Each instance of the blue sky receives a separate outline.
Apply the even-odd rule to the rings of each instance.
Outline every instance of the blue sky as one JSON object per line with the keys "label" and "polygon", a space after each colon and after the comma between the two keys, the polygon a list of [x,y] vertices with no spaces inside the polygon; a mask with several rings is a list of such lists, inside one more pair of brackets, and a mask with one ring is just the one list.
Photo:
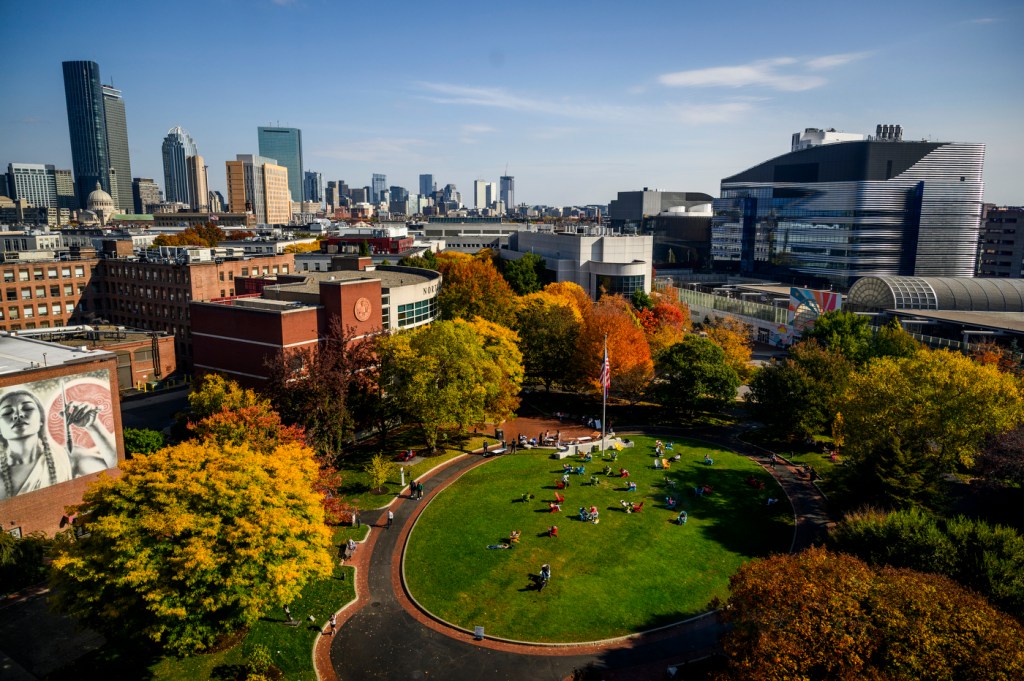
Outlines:
{"label": "blue sky", "polygon": [[508,3],[400,2],[378,3],[317,0],[219,0],[167,2],[31,2],[0,0],[3,66],[0,70],[0,162],[71,164],[61,69],[64,59],[99,62],[103,79],[124,91],[133,175],[155,178],[163,189],[160,144],[168,129],[179,124],[191,133],[210,169],[210,187],[224,191],[224,162],[239,153],[257,153],[257,126],[277,123],[303,129],[305,167],[355,186],[369,185],[372,172],[386,172],[389,183],[417,190],[419,173],[433,173],[438,184],[455,183],[470,205],[473,179],[496,181],[506,171],[515,176],[517,201],[555,205],[606,203],[619,191],[647,188],[718,193],[720,179],[787,151],[791,133],[809,126],[868,133],[879,123],[900,123],[907,139],[986,142],[986,200],[1000,204],[1024,204],[1024,3],[1007,1],[747,2],[522,0]]}

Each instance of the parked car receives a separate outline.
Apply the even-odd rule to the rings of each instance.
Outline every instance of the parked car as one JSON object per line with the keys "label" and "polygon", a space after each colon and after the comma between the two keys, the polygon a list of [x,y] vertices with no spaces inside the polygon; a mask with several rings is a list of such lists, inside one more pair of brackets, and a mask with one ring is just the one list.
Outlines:
{"label": "parked car", "polygon": [[414,450],[410,449],[401,452],[397,454],[393,459],[397,462],[407,462],[416,457]]}

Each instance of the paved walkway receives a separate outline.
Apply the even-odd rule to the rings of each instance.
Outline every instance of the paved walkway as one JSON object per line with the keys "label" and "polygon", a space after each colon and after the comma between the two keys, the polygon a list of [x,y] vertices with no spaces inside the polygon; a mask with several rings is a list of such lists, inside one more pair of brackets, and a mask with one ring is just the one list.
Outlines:
{"label": "paved walkway", "polygon": [[[368,541],[357,552],[357,602],[341,614],[338,633],[321,641],[316,656],[322,679],[443,679],[455,681],[485,678],[495,681],[506,679],[565,679],[576,669],[592,664],[607,670],[601,675],[608,681],[661,678],[667,665],[697,659],[715,651],[723,626],[715,614],[667,629],[603,645],[563,646],[529,646],[474,640],[472,635],[434,621],[407,598],[400,579],[401,550],[416,517],[429,498],[471,468],[486,462],[480,457],[470,455],[453,460],[423,480],[426,499],[420,502],[401,497],[390,506],[395,515],[393,528],[386,529],[386,511],[381,512]],[[781,463],[773,470],[767,466],[766,454],[739,439],[739,430],[703,429],[671,431],[745,453],[761,463],[776,477],[791,500],[796,520],[793,547],[795,551],[820,541],[829,521],[821,493],[791,466]],[[505,425],[506,434],[559,428],[558,420],[523,419]],[[330,669],[325,665],[328,646]]]}

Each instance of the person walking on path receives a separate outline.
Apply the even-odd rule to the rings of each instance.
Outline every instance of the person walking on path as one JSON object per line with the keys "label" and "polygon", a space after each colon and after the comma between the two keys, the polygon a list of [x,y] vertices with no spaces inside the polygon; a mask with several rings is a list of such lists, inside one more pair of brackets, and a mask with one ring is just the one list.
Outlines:
{"label": "person walking on path", "polygon": [[393,523],[394,516],[393,512],[389,509],[387,513],[387,520],[386,529],[390,529]]}
{"label": "person walking on path", "polygon": [[335,634],[337,626],[337,619],[336,614],[332,614],[329,619],[329,629],[322,632],[325,635],[329,635],[333,636]]}

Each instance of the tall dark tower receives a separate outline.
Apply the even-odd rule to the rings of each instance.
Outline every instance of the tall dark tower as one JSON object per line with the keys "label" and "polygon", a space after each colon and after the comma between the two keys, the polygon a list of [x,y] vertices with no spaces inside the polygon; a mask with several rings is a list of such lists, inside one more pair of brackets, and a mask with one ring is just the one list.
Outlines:
{"label": "tall dark tower", "polygon": [[131,191],[132,176],[130,162],[124,101],[120,91],[109,85],[102,86],[107,135],[108,160],[113,176],[110,193],[120,211],[127,213],[133,211],[133,201]]}
{"label": "tall dark tower", "polygon": [[85,201],[98,182],[106,192],[111,193],[110,178],[110,168],[105,108],[98,64],[90,61],[69,61],[62,64],[76,189],[80,207],[85,207]]}

